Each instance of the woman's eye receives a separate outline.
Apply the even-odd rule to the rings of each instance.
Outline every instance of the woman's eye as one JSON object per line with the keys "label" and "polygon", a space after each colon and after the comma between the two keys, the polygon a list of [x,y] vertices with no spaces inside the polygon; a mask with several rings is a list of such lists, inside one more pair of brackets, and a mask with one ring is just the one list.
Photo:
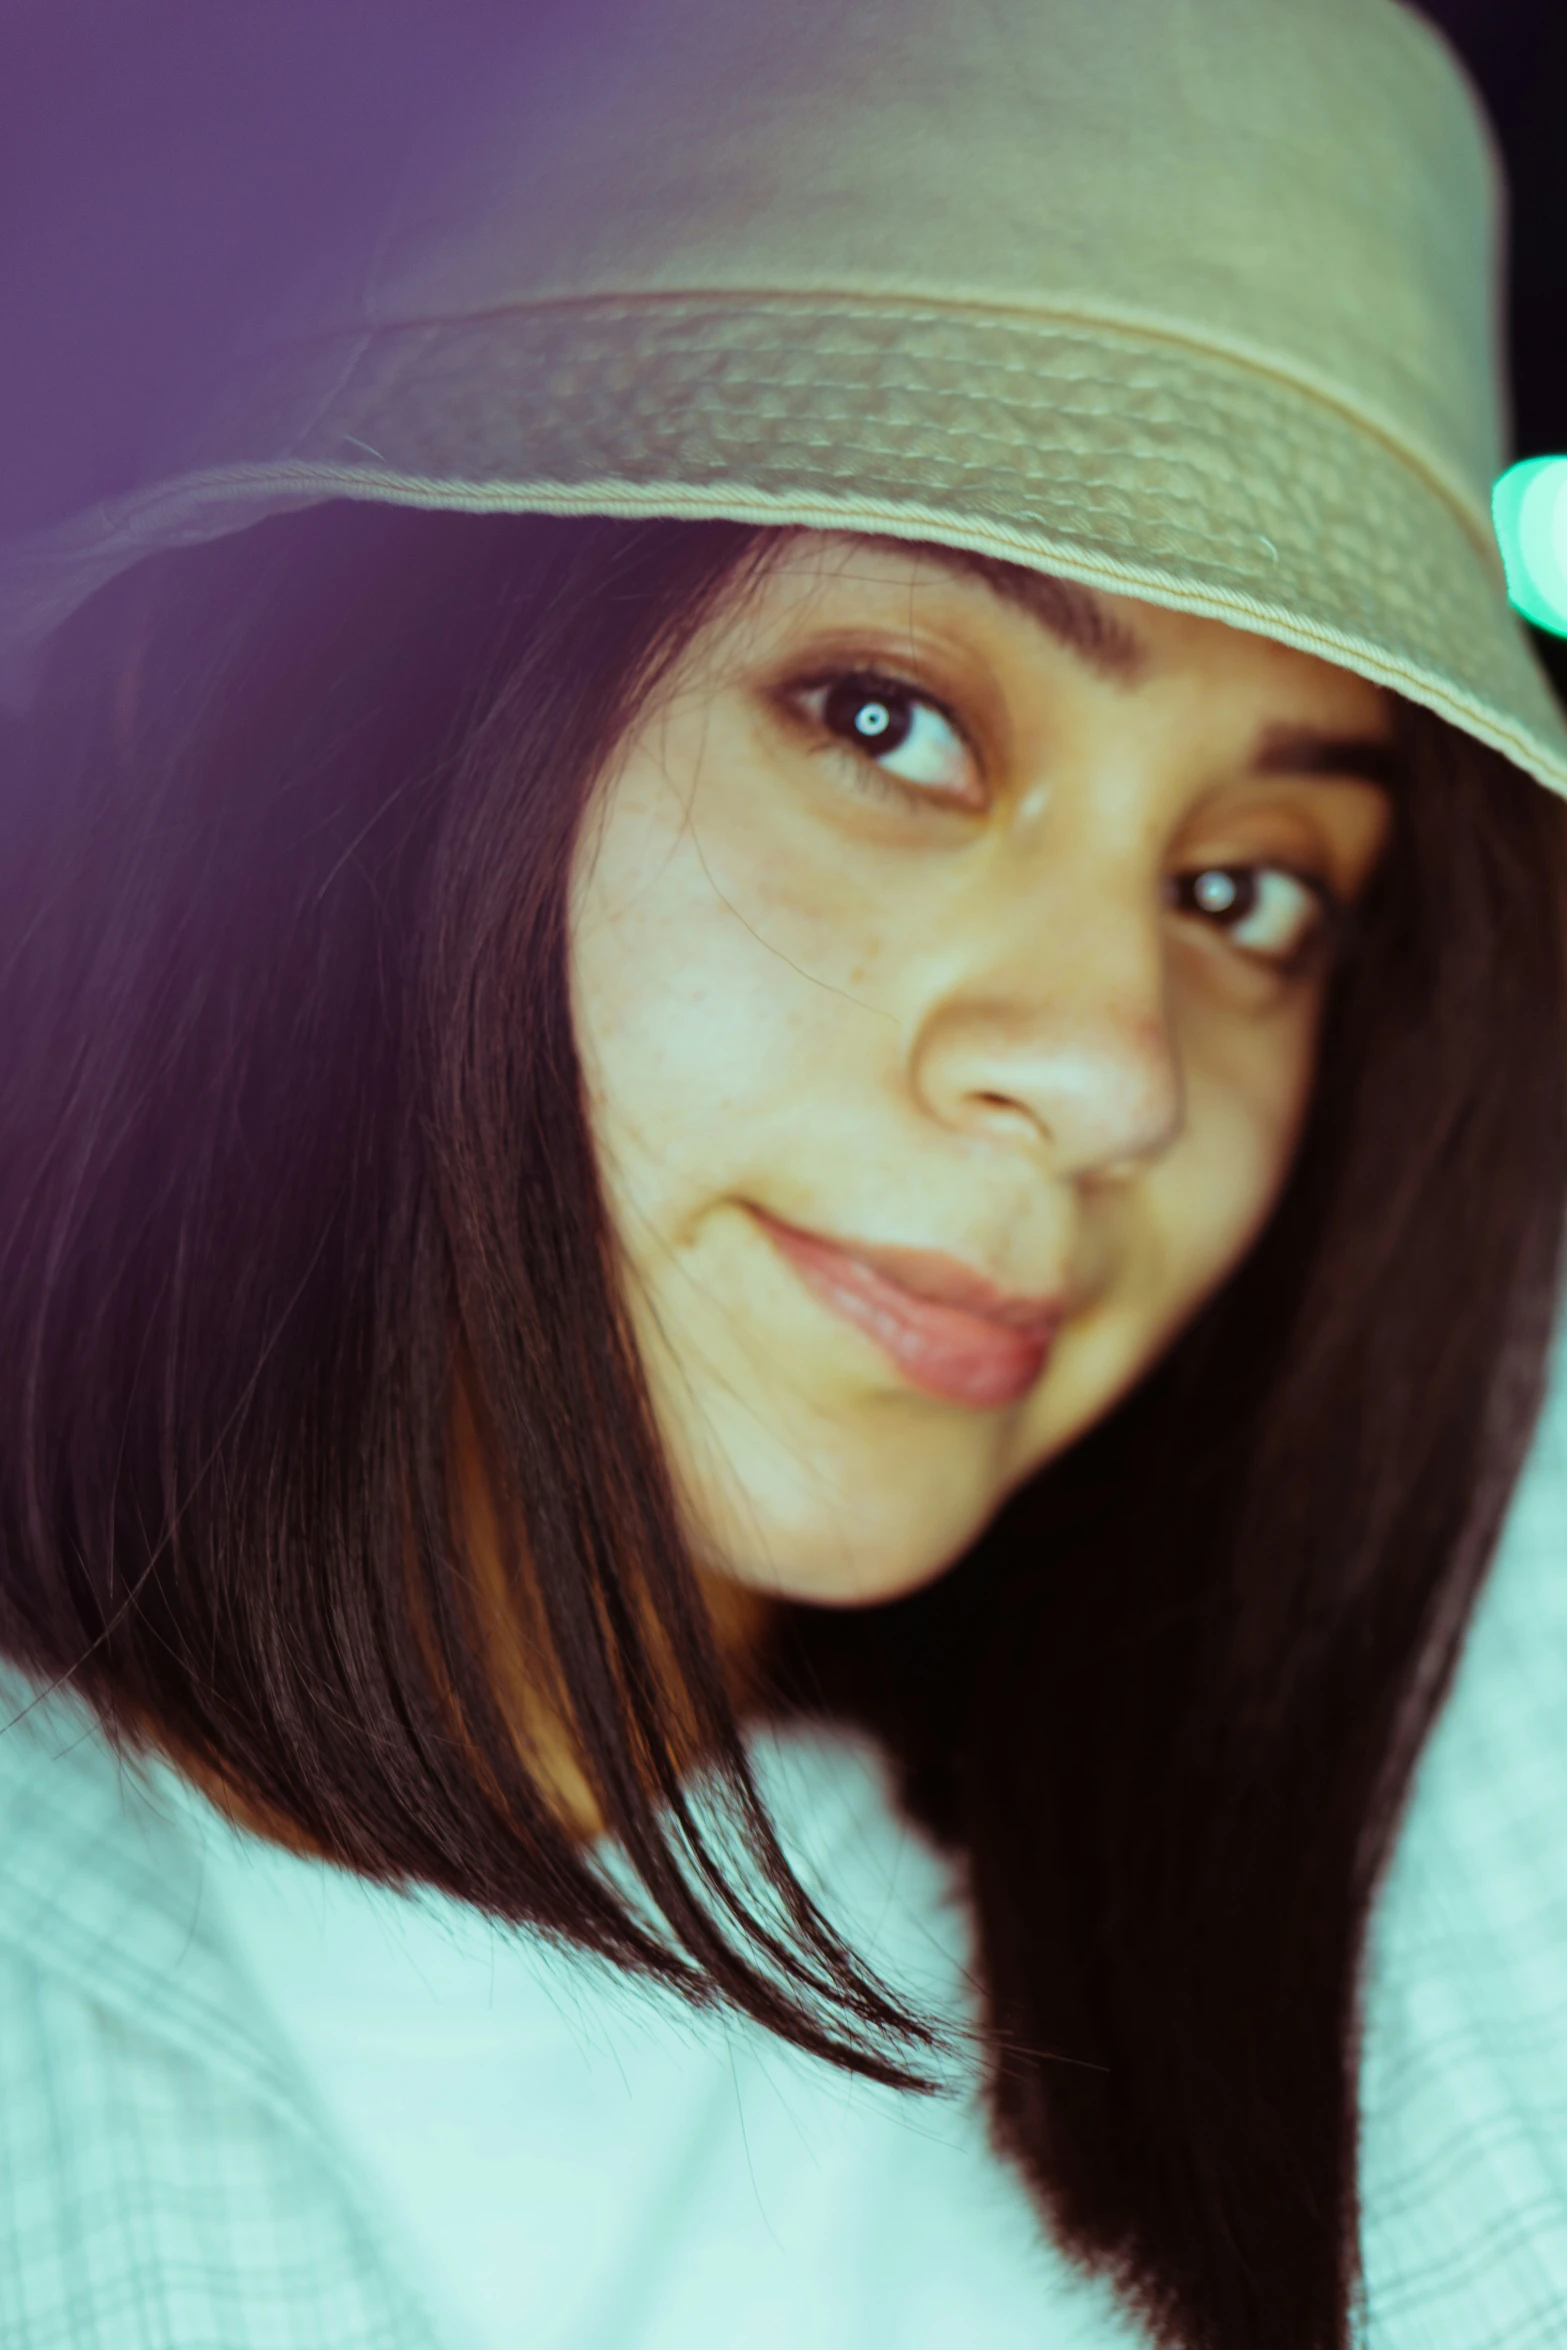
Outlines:
{"label": "woman's eye", "polygon": [[1210,866],[1175,876],[1167,886],[1167,896],[1176,910],[1223,931],[1232,944],[1256,957],[1286,965],[1301,955],[1324,924],[1333,901],[1325,885],[1311,883],[1282,868],[1265,866]]}
{"label": "woman's eye", "polygon": [[804,699],[825,731],[865,756],[879,772],[921,792],[972,799],[975,791],[973,755],[954,725],[935,704],[898,682],[865,674],[848,674],[815,688]]}

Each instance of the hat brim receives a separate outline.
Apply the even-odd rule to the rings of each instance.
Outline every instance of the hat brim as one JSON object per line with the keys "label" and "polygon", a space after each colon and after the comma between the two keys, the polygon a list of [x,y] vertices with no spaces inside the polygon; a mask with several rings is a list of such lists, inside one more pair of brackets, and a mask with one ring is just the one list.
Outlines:
{"label": "hat brim", "polygon": [[1495,537],[1436,471],[1325,392],[1223,351],[1125,325],[884,299],[707,296],[582,300],[382,329],[285,353],[217,409],[205,438],[162,482],[13,548],[0,564],[0,683],[13,699],[26,695],[42,643],[74,606],[144,554],[222,535],[276,512],[343,496],[450,509],[737,520],[933,540],[997,556],[1257,632],[1344,666],[1433,710],[1567,797],[1567,724],[1508,598]]}

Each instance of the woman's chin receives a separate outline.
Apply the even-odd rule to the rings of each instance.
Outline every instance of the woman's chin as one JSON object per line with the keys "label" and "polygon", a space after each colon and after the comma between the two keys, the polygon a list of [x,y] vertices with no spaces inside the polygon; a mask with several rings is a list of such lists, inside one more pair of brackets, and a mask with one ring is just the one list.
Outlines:
{"label": "woman's chin", "polygon": [[851,1543],[818,1529],[811,1535],[796,1527],[786,1536],[781,1529],[762,1547],[754,1537],[749,1545],[727,1542],[719,1552],[705,1542],[698,1551],[698,1565],[705,1578],[739,1587],[772,1600],[819,1607],[848,1609],[874,1607],[907,1597],[938,1579],[962,1557],[983,1530],[983,1520],[959,1531],[937,1546],[932,1544],[928,1527],[921,1538],[896,1539],[891,1528],[878,1540],[861,1538]]}
{"label": "woman's chin", "polygon": [[[918,1446],[823,1444],[821,1430],[774,1431],[774,1442],[748,1443],[738,1414],[697,1460],[676,1436],[677,1478],[691,1550],[702,1572],[785,1601],[835,1608],[874,1607],[910,1595],[940,1577],[972,1548],[1014,1488],[1019,1471],[992,1443],[941,1442],[932,1427]],[[721,1406],[705,1417],[721,1424]]]}

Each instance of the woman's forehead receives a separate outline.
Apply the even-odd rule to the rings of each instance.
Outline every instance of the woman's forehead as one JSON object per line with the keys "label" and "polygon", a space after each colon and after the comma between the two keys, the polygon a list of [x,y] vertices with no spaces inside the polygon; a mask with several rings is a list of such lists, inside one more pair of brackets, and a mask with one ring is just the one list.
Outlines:
{"label": "woman's forehead", "polygon": [[[1243,676],[1286,695],[1303,690],[1310,705],[1331,707],[1340,731],[1349,725],[1373,738],[1392,735],[1391,696],[1358,674],[1264,634],[959,546],[885,536],[800,530],[783,533],[764,543],[741,604],[760,589],[766,618],[786,625],[852,620],[858,613],[925,619],[953,611],[954,590],[969,613],[1022,614],[1094,682],[1127,693],[1194,666],[1234,684]],[[1275,725],[1273,771],[1303,772],[1292,738],[1311,730]],[[1383,781],[1388,759],[1369,762]],[[1317,759],[1316,772],[1336,762]]]}

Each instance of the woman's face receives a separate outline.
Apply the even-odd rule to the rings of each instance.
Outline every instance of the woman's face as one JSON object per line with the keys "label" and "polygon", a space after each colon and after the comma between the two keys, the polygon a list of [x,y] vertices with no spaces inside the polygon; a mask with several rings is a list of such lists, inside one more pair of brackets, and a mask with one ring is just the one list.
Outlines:
{"label": "woman's face", "polygon": [[963,1553],[1014,1487],[1103,1417],[1243,1257],[1279,1197],[1307,1107],[1336,906],[1354,902],[1387,835],[1391,708],[1377,688],[1325,662],[1216,622],[897,542],[800,533],[706,626],[604,782],[573,876],[573,1006],[604,1176],[655,1406],[703,1569],[761,1590],[826,1604],[872,1603],[919,1587]]}

